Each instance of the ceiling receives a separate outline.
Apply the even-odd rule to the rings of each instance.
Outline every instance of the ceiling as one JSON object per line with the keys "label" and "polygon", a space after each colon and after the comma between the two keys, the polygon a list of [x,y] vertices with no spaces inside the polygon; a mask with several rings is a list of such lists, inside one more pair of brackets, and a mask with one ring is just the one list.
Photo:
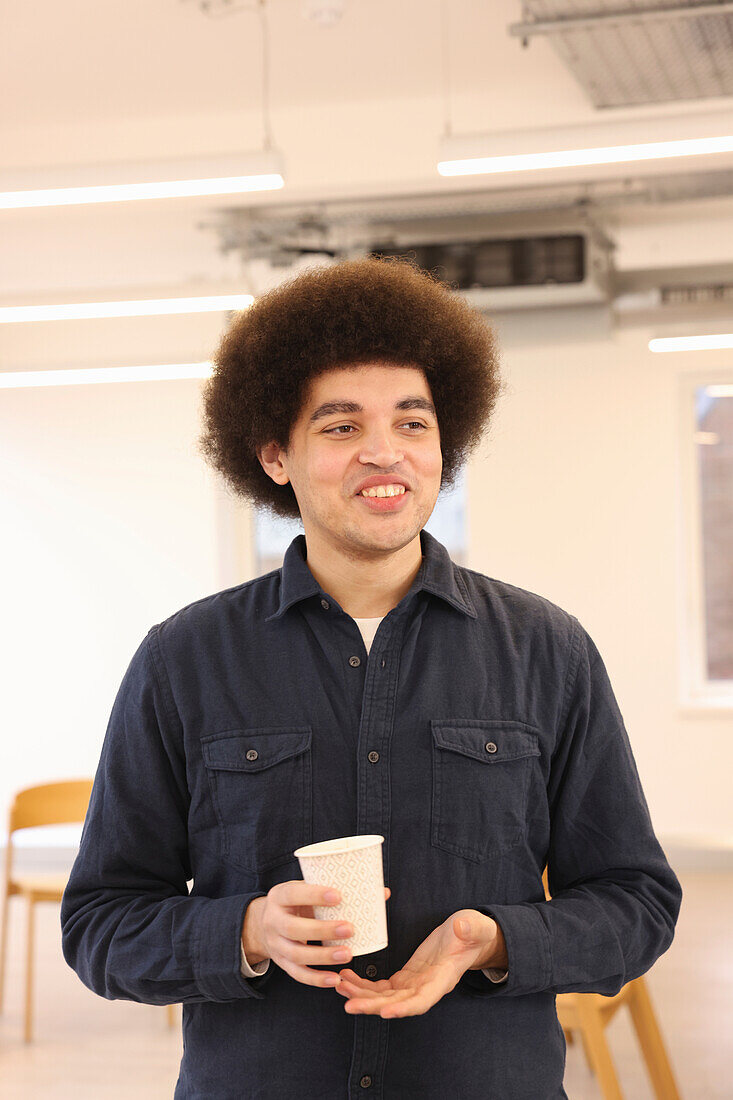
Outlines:
{"label": "ceiling", "polygon": [[[41,0],[29,5],[16,0],[3,4],[0,29],[0,101],[6,106],[0,119],[0,167],[113,159],[212,152],[258,146],[262,139],[262,23],[255,5],[239,5],[223,18],[204,14],[198,0]],[[455,133],[582,122],[597,114],[591,99],[545,36],[532,40],[525,48],[507,29],[522,16],[519,0],[444,0],[367,0],[344,0],[344,14],[334,26],[324,28],[306,17],[304,0],[268,0],[269,79],[273,138],[288,156],[288,138],[295,129],[315,145],[337,137],[344,109],[391,106],[389,116],[382,115],[385,146],[371,149],[372,156],[390,156],[389,138],[417,113],[436,142],[448,117]]]}
{"label": "ceiling", "polygon": [[[267,0],[271,137],[286,161],[287,185],[282,191],[251,196],[148,201],[55,209],[0,212],[0,299],[10,304],[117,288],[190,287],[237,278],[231,255],[223,255],[214,226],[224,207],[257,210],[328,201],[432,194],[459,205],[481,186],[480,178],[444,180],[436,171],[439,141],[448,126],[455,135],[597,123],[600,118],[644,122],[653,141],[655,124],[667,116],[730,109],[733,124],[733,96],[717,96],[600,110],[546,34],[523,44],[508,28],[524,17],[520,0],[343,0],[342,18],[327,28],[306,17],[306,0]],[[33,169],[103,162],[217,155],[259,148],[263,142],[261,17],[253,2],[231,0],[231,12],[214,18],[195,0],[42,0],[30,5],[16,0],[1,5],[0,39],[0,171],[28,171],[31,187]],[[695,250],[698,264],[708,240],[711,261],[720,262],[733,211],[731,180],[721,173],[689,182],[696,229],[675,235],[670,204],[642,187],[644,223],[657,222],[653,261],[669,252],[670,262],[681,262],[670,241]],[[622,245],[618,254],[639,267],[647,242],[636,223],[640,211],[615,204],[615,226],[633,225],[631,253]],[[700,233],[700,205],[706,195],[716,202],[707,233]],[[668,185],[678,221],[685,196]],[[210,0],[221,11],[226,0]]]}

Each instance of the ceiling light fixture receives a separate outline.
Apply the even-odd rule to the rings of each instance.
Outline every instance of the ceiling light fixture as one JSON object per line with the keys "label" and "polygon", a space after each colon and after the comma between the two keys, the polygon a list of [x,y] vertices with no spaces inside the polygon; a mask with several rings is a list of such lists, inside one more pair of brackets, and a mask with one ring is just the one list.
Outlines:
{"label": "ceiling light fixture", "polygon": [[50,170],[0,175],[0,209],[13,209],[225,194],[242,193],[283,188],[284,182],[282,160],[276,152],[268,150],[238,156],[233,155],[197,160],[175,160],[153,163],[126,163],[98,166],[75,166]]}
{"label": "ceiling light fixture", "polygon": [[619,121],[521,131],[509,131],[465,136],[451,135],[448,122],[440,146],[440,158],[436,169],[443,176],[510,173],[645,162],[668,158],[729,154],[733,153],[733,115],[728,111],[703,115],[669,116],[652,119]]}
{"label": "ceiling light fixture", "polygon": [[159,299],[18,306],[0,307],[0,323],[10,323],[143,316],[147,316],[242,310],[252,305],[254,297],[248,294]]}
{"label": "ceiling light fixture", "polygon": [[680,337],[656,338],[650,340],[648,346],[650,351],[658,353],[663,352],[710,350],[728,349],[733,348],[733,333],[717,334]]}
{"label": "ceiling light fixture", "polygon": [[714,138],[684,139],[662,142],[641,143],[617,146],[561,150],[513,155],[448,159],[439,162],[438,170],[441,175],[448,176],[496,173],[565,167],[584,166],[647,160],[671,157],[733,152],[733,135]]}
{"label": "ceiling light fixture", "polygon": [[272,145],[269,112],[269,37],[266,16],[266,0],[258,0],[262,34],[262,109],[264,140],[262,149],[246,153],[191,159],[169,159],[161,162],[71,166],[0,174],[0,209],[17,209],[245,193],[282,189],[285,175],[282,156]]}
{"label": "ceiling light fixture", "polygon": [[0,388],[22,388],[107,383],[191,379],[196,378],[209,378],[213,372],[212,362],[103,368],[70,369],[14,372],[0,372]]}

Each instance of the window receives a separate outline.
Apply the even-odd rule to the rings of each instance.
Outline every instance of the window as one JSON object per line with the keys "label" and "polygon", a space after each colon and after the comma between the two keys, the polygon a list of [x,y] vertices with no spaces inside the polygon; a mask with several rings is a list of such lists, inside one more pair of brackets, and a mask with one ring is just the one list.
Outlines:
{"label": "window", "polygon": [[686,681],[692,702],[733,706],[733,383],[700,385],[699,379],[690,384],[691,393],[685,405],[694,409],[691,460],[688,464],[687,497],[684,520],[688,564],[685,589],[688,594]]}

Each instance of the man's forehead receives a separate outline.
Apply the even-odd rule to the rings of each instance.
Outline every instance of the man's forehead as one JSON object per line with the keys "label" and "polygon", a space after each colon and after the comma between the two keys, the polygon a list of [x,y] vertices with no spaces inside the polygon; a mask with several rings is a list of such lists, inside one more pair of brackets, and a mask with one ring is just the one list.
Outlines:
{"label": "man's forehead", "polygon": [[[354,414],[364,411],[364,406],[358,402],[347,400],[324,401],[311,411],[306,410],[308,422],[312,424],[325,417],[332,415],[347,415]],[[428,397],[417,394],[403,396],[393,403],[393,408],[400,411],[415,410],[421,410],[435,415],[435,408],[432,402]]]}
{"label": "man's forehead", "polygon": [[432,409],[431,392],[422,368],[416,366],[388,365],[377,363],[351,367],[333,368],[313,378],[304,395],[302,410],[310,418],[316,408],[328,404],[335,405],[334,412],[357,412],[363,409],[363,399],[372,404],[377,403],[397,407],[418,407],[400,404],[406,400],[426,401]]}

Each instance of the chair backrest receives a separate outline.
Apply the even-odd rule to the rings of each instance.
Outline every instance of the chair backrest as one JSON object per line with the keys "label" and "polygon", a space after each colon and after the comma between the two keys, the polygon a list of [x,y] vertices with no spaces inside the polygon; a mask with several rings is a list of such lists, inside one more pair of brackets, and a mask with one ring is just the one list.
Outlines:
{"label": "chair backrest", "polygon": [[10,809],[8,830],[9,836],[18,829],[40,826],[83,822],[86,816],[93,785],[93,779],[79,779],[62,781],[31,786],[16,792]]}
{"label": "chair backrest", "polygon": [[546,866],[544,867],[542,878],[543,884],[545,892],[545,900],[551,900],[551,896],[549,891],[548,876],[548,871]]}

